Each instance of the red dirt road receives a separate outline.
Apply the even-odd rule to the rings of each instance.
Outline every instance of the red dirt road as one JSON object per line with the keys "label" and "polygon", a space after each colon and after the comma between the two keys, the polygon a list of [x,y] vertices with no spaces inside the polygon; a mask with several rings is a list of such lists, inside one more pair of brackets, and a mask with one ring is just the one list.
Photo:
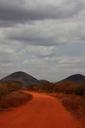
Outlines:
{"label": "red dirt road", "polygon": [[11,111],[5,112],[0,113],[0,128],[78,128],[77,125],[77,123],[70,114],[70,113],[66,111],[64,107],[59,103],[59,101],[52,97],[44,94],[42,94],[30,92],[33,96],[33,99],[29,102],[26,104],[22,106],[18,107]]}

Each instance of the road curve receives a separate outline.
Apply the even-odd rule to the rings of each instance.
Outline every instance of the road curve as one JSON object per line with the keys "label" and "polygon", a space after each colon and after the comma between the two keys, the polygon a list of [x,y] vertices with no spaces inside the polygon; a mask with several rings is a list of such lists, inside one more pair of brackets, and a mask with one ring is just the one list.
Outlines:
{"label": "road curve", "polygon": [[52,97],[45,94],[36,93],[30,92],[27,93],[31,93],[33,95],[33,99],[31,101],[24,105],[16,108],[14,110],[2,113],[0,113],[0,128],[78,128],[77,125],[77,123],[73,118],[70,113],[66,111],[66,109],[60,104],[62,103],[59,103],[58,99],[56,99]]}

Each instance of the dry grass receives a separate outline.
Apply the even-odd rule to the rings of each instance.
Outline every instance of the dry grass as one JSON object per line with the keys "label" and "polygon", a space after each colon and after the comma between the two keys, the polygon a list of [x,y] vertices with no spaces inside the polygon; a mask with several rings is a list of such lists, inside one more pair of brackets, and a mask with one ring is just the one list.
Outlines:
{"label": "dry grass", "polygon": [[7,82],[4,82],[0,83],[0,99],[5,96],[14,91],[21,89],[22,87],[21,83],[17,81],[11,81]]}
{"label": "dry grass", "polygon": [[32,95],[30,94],[26,94],[22,92],[18,91],[13,91],[15,92],[12,92],[2,98],[1,97],[0,104],[0,110],[4,110],[10,108],[16,107],[23,104],[32,99]]}
{"label": "dry grass", "polygon": [[32,99],[32,96],[30,94],[26,94],[22,92],[18,91],[21,89],[22,89],[22,84],[18,81],[7,81],[9,82],[4,82],[0,83],[0,110],[2,110],[14,107],[21,105],[26,102]]}
{"label": "dry grass", "polygon": [[65,80],[67,81],[62,81],[60,82],[55,84],[54,87],[54,92],[61,92],[67,94],[75,94],[81,96],[85,95],[85,84],[81,83],[73,82],[75,81],[71,81]]}

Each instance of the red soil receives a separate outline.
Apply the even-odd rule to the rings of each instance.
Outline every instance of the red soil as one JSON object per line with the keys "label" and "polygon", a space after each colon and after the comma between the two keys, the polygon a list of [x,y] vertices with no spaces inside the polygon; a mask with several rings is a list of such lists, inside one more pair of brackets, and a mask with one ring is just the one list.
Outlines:
{"label": "red soil", "polygon": [[11,111],[5,112],[0,113],[0,128],[78,128],[77,123],[73,117],[72,117],[70,113],[66,111],[64,107],[59,103],[59,101],[52,97],[45,94],[42,94],[30,92],[33,96],[33,97],[32,101],[31,101],[26,104],[22,106],[18,107]]}

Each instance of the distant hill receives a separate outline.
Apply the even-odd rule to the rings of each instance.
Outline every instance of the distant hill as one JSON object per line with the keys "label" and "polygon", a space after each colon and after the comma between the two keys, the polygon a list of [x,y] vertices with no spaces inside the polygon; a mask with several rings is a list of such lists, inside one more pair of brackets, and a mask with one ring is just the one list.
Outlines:
{"label": "distant hill", "polygon": [[21,85],[23,88],[23,86],[28,88],[30,90],[38,91],[49,92],[47,93],[52,92],[62,92],[70,94],[74,94],[83,95],[85,94],[85,76],[80,74],[77,74],[70,76],[67,78],[61,81],[54,83],[52,83],[46,80],[38,80],[32,76],[24,72],[19,71],[19,72],[12,73],[12,74],[0,80],[0,83],[4,83],[10,85],[12,85],[14,83],[18,85]]}
{"label": "distant hill", "polygon": [[73,75],[65,79],[66,80],[77,82],[81,83],[85,83],[85,76],[80,74],[75,74],[77,75]]}
{"label": "distant hill", "polygon": [[76,74],[76,75],[69,76],[69,77],[65,79],[54,84],[54,89],[52,89],[56,92],[62,92],[70,94],[74,93],[72,94],[84,95],[85,93],[85,76],[80,74]]}
{"label": "distant hill", "polygon": [[26,86],[35,84],[39,84],[41,82],[32,76],[24,72],[20,71],[18,72],[13,73],[6,77],[0,80],[0,82],[7,82],[12,81],[10,82],[14,81],[12,82],[17,81],[18,81],[22,83],[22,85]]}

